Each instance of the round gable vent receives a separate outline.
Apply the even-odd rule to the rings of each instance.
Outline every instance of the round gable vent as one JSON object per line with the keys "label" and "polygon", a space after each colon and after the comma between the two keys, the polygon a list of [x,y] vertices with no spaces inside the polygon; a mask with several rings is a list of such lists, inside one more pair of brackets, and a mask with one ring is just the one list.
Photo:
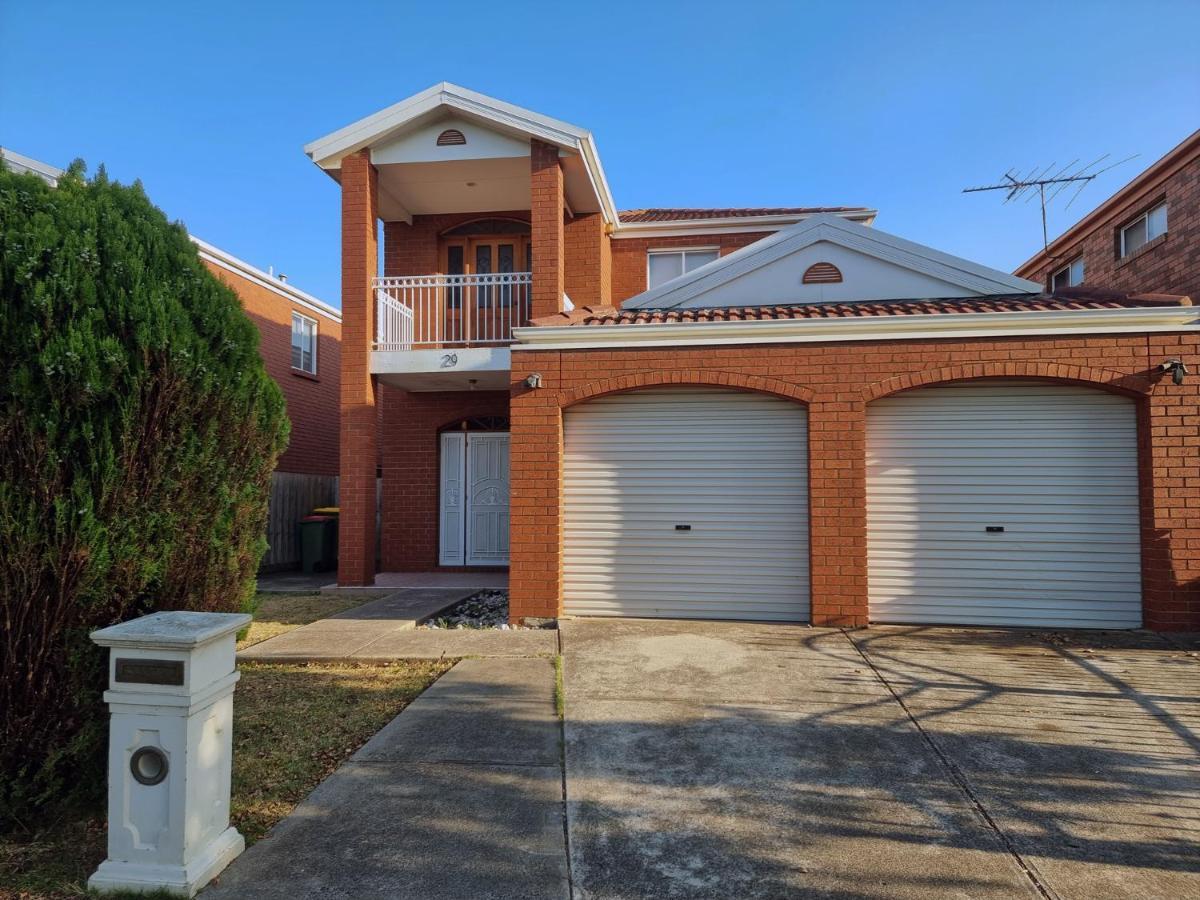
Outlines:
{"label": "round gable vent", "polygon": [[447,129],[440,133],[436,141],[436,146],[466,145],[466,140],[462,132],[456,129]]}
{"label": "round gable vent", "polygon": [[802,284],[824,284],[841,283],[843,279],[842,274],[836,266],[827,262],[818,262],[810,266],[805,272],[802,279]]}

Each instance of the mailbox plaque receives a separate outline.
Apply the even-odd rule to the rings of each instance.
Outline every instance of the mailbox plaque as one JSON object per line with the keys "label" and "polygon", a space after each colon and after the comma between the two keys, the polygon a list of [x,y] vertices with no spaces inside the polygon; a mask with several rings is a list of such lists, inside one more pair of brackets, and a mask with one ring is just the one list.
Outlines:
{"label": "mailbox plaque", "polygon": [[118,658],[115,662],[115,682],[181,686],[184,682],[184,664],[182,660],[175,660]]}

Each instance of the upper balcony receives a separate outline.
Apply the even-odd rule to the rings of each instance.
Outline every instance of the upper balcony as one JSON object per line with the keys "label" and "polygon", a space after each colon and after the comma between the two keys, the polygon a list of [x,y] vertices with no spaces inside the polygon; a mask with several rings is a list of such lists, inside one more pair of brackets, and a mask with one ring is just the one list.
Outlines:
{"label": "upper balcony", "polygon": [[440,274],[376,278],[374,284],[376,303],[375,317],[376,329],[371,369],[385,381],[410,390],[507,389],[510,364],[508,346],[512,340],[512,330],[531,318],[531,272],[502,272],[498,273]]}

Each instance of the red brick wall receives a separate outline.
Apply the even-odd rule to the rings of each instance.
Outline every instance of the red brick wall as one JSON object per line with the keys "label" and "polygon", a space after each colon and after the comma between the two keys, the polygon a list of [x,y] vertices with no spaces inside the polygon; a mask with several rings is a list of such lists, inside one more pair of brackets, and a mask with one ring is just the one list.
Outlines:
{"label": "red brick wall", "polygon": [[[1060,246],[1057,240],[1052,247],[1056,259],[1048,259],[1045,254],[1018,270],[1019,275],[1046,284],[1051,273],[1082,254],[1085,265],[1085,284],[1124,291],[1184,294],[1200,301],[1200,141],[1195,150],[1129,196],[1114,204],[1095,220],[1068,237]],[[1168,233],[1146,245],[1130,257],[1119,259],[1117,230],[1139,214],[1164,199],[1168,205]]]}
{"label": "red brick wall", "polygon": [[530,218],[529,210],[519,211],[500,211],[492,213],[462,213],[413,216],[413,222],[388,221],[383,223],[383,271],[386,276],[423,275],[441,272],[439,237],[445,231],[468,222],[484,219],[512,219],[528,222]]}
{"label": "red brick wall", "polygon": [[[292,301],[248,278],[205,260],[206,266],[239,295],[243,306],[260,331],[260,351],[268,373],[280,386],[286,400],[291,427],[290,441],[277,466],[278,471],[309,474],[338,475],[338,442],[341,325],[338,321]],[[291,368],[291,318],[293,310],[318,322],[317,377],[297,372]]]}
{"label": "red brick wall", "polygon": [[[511,608],[514,618],[558,615],[561,607],[561,519],[562,409],[600,393],[665,383],[699,383],[762,390],[809,404],[811,596],[813,624],[857,626],[867,623],[865,495],[865,409],[870,399],[923,384],[977,377],[1040,377],[1096,385],[1135,396],[1141,408],[1140,461],[1142,488],[1143,578],[1146,626],[1161,629],[1200,629],[1200,437],[1200,377],[1176,387],[1153,371],[1162,360],[1176,356],[1194,360],[1200,352],[1200,335],[1150,335],[843,343],[705,348],[658,348],[556,352],[517,351],[513,353],[512,418],[512,509]],[[515,374],[537,370],[544,375],[544,388],[527,390]]]}
{"label": "red brick wall", "polygon": [[413,571],[452,570],[438,565],[439,537],[439,481],[440,467],[439,428],[467,417],[509,416],[509,396],[507,391],[449,392],[407,392],[384,385],[380,387],[383,416],[381,439],[383,462],[382,527],[382,570],[387,571]]}
{"label": "red brick wall", "polygon": [[370,374],[369,363],[374,334],[374,304],[372,281],[378,268],[376,171],[366,150],[347,156],[342,163],[342,284],[343,334],[340,398],[339,496],[340,503],[338,584],[349,586],[362,586],[374,583],[376,532],[376,481],[379,415],[376,400],[376,379]]}
{"label": "red brick wall", "polygon": [[746,232],[748,233],[647,238],[615,238],[611,240],[612,268],[612,303],[618,306],[627,299],[647,290],[647,251],[654,250],[680,248],[718,247],[723,256],[769,235],[773,232]]}
{"label": "red brick wall", "polygon": [[565,289],[575,306],[605,306],[611,304],[611,242],[605,232],[603,216],[599,212],[566,219],[564,242],[565,262]]}

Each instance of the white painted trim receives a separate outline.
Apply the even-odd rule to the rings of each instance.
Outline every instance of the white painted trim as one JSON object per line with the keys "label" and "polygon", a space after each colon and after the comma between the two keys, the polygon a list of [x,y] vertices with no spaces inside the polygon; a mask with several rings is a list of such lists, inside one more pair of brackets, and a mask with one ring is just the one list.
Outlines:
{"label": "white painted trim", "polygon": [[830,214],[818,214],[722,257],[716,262],[629,299],[623,304],[625,309],[663,309],[676,308],[745,274],[784,258],[820,241],[825,241],[961,287],[967,292],[982,295],[1041,292],[1041,285]]}
{"label": "white painted trim", "polygon": [[25,174],[34,174],[40,177],[55,188],[59,179],[65,174],[65,170],[50,165],[0,146],[0,156],[12,171]]}
{"label": "white painted trim", "polygon": [[412,122],[441,108],[449,108],[512,133],[534,138],[580,154],[606,220],[615,226],[617,222],[616,208],[591,134],[584,129],[447,82],[442,82],[396,104],[305,145],[304,151],[318,166],[328,171],[340,169],[342,157],[386,138]]}
{"label": "white painted trim", "polygon": [[[311,353],[312,359],[312,371],[307,370],[302,367],[290,366],[293,370],[305,373],[314,376],[318,376],[319,320],[305,315],[293,309],[292,314],[293,323],[296,318],[312,324],[312,341],[313,341]],[[301,362],[303,362],[303,348],[301,348]]]}
{"label": "white painted trim", "polygon": [[905,340],[1043,335],[1179,332],[1200,331],[1200,310],[1196,307],[1151,308],[876,316],[853,318],[717,322],[655,323],[613,326],[547,326],[514,328],[516,350],[563,350],[644,347],[767,344],[836,341]]}
{"label": "white painted trim", "polygon": [[240,276],[340,324],[341,320],[341,312],[317,298],[273,277],[268,273],[190,234],[190,239],[198,246],[200,257],[224,269]]}
{"label": "white painted trim", "polygon": [[[611,235],[613,239],[650,238],[753,232],[776,232],[818,214],[814,213],[750,216],[734,216],[705,219],[620,223]],[[833,215],[868,226],[872,224],[877,214],[877,210],[870,209],[824,214]]]}

